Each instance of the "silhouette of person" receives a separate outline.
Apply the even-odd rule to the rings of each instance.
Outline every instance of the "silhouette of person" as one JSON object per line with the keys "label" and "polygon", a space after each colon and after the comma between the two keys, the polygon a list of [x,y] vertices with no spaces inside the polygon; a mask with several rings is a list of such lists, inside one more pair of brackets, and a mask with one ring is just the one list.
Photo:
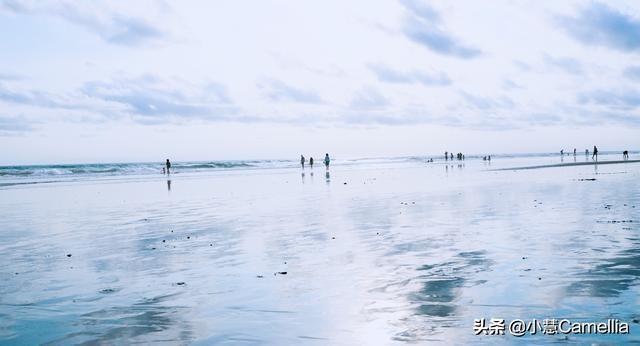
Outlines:
{"label": "silhouette of person", "polygon": [[329,170],[330,160],[329,154],[327,152],[324,159],[324,163],[325,165],[327,170]]}
{"label": "silhouette of person", "polygon": [[310,157],[309,162],[310,167],[313,168],[314,160],[312,157]]}
{"label": "silhouette of person", "polygon": [[573,153],[573,154],[575,157],[577,152],[576,148],[574,148]]}
{"label": "silhouette of person", "polygon": [[300,162],[303,169],[304,169],[305,159],[303,155],[301,155]]}
{"label": "silhouette of person", "polygon": [[594,146],[593,151],[592,159],[596,158],[594,159],[597,161],[598,154],[598,150],[596,146]]}
{"label": "silhouette of person", "polygon": [[444,155],[446,162],[448,159],[448,153],[449,152],[445,151]]}
{"label": "silhouette of person", "polygon": [[623,158],[624,160],[628,160],[629,156],[628,155],[628,150],[624,150],[626,151],[623,151]]}
{"label": "silhouette of person", "polygon": [[166,173],[169,174],[170,174],[170,172],[171,164],[169,159],[166,159]]}

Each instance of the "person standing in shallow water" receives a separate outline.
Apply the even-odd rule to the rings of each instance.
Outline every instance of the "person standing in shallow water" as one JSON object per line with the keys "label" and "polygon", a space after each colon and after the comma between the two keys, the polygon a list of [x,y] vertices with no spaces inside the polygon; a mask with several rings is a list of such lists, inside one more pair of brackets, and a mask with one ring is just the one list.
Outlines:
{"label": "person standing in shallow water", "polygon": [[327,170],[329,170],[330,160],[329,155],[327,152],[324,159],[324,163],[325,165]]}
{"label": "person standing in shallow water", "polygon": [[171,164],[169,159],[166,159],[166,173],[169,174],[170,174],[170,172]]}
{"label": "person standing in shallow water", "polygon": [[313,168],[314,161],[312,157],[310,157],[309,162],[310,168]]}
{"label": "person standing in shallow water", "polygon": [[596,158],[594,159],[597,161],[598,154],[598,150],[596,146],[594,146],[593,151],[592,159]]}
{"label": "person standing in shallow water", "polygon": [[305,159],[303,155],[301,155],[301,157],[300,162],[303,169],[304,169]]}

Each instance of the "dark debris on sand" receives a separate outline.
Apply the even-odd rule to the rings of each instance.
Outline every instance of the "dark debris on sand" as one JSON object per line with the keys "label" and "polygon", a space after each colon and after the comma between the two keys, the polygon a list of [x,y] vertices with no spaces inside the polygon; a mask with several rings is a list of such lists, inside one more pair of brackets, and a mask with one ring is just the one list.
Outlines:
{"label": "dark debris on sand", "polygon": [[632,223],[635,221],[631,220],[609,220],[605,221],[597,221],[597,223]]}

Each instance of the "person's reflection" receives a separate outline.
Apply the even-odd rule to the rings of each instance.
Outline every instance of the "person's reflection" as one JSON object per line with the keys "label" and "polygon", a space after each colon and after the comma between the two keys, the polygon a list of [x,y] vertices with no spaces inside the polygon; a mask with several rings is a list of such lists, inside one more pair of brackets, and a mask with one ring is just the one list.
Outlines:
{"label": "person's reflection", "polygon": [[301,178],[303,185],[305,182],[305,174],[303,171],[301,174]]}
{"label": "person's reflection", "polygon": [[171,180],[169,180],[171,179],[167,180],[167,187],[168,191],[171,191]]}
{"label": "person's reflection", "polygon": [[331,172],[327,171],[325,176],[326,178],[326,183],[329,184],[330,182],[330,173]]}

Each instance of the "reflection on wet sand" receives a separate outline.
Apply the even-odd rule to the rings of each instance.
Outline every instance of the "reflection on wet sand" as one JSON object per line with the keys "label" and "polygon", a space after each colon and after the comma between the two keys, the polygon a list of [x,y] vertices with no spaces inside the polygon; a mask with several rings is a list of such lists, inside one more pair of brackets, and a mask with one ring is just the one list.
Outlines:
{"label": "reflection on wet sand", "polygon": [[175,294],[147,299],[129,306],[116,306],[84,314],[78,317],[77,326],[84,326],[78,330],[52,342],[53,344],[70,343],[85,345],[98,344],[111,344],[154,343],[159,342],[179,344],[188,343],[194,339],[192,327],[183,317],[188,315],[188,309],[184,307],[178,307],[164,306],[165,302],[175,298]]}
{"label": "reflection on wet sand", "polygon": [[477,272],[489,270],[490,262],[484,257],[485,251],[475,251],[473,252],[462,252],[451,261],[432,265],[425,265],[417,269],[424,273],[419,278],[425,280],[423,286],[422,290],[412,295],[411,300],[416,303],[419,303],[418,314],[436,317],[446,317],[454,314],[458,307],[455,302],[461,288],[465,286],[474,286],[485,282],[481,280],[474,281],[474,276]]}
{"label": "reflection on wet sand", "polygon": [[619,296],[632,287],[637,286],[640,281],[640,244],[634,243],[635,247],[621,251],[615,257],[598,260],[594,266],[582,272],[577,274],[576,281],[570,284],[566,291],[568,295],[595,297],[603,298]]}

